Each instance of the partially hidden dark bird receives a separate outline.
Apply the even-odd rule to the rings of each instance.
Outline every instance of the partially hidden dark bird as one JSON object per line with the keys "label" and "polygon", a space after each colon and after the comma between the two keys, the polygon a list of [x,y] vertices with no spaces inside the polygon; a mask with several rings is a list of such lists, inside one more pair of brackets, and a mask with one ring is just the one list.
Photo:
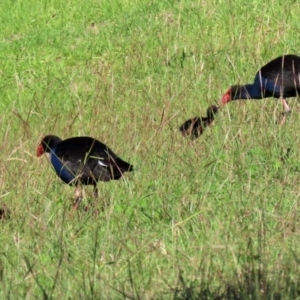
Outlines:
{"label": "partially hidden dark bird", "polygon": [[41,141],[37,149],[37,156],[39,157],[46,153],[50,153],[50,161],[56,173],[62,181],[67,184],[76,186],[76,199],[73,206],[76,210],[82,200],[81,185],[94,185],[94,196],[98,199],[98,194],[97,181],[104,181],[117,180],[122,177],[124,172],[128,172],[133,171],[133,166],[120,158],[107,146],[99,141],[91,137],[74,137],[63,140],[54,135],[46,135]]}
{"label": "partially hidden dark bird", "polygon": [[242,85],[235,85],[230,87],[223,96],[221,102],[222,105],[226,104],[231,101],[241,99],[245,100],[250,99],[261,99],[270,97],[283,99],[282,100],[285,115],[291,111],[286,98],[297,97],[300,92],[300,56],[288,54],[276,58],[265,65],[256,73],[253,83]]}
{"label": "partially hidden dark bird", "polygon": [[219,112],[218,111],[219,107],[215,105],[211,106],[207,109],[207,116],[205,117],[195,117],[184,122],[179,128],[183,136],[187,136],[188,137],[192,140],[194,140],[200,136],[204,131],[207,126],[211,125],[214,120],[215,115]]}
{"label": "partially hidden dark bird", "polygon": [[0,220],[6,220],[10,218],[11,213],[9,209],[8,209],[6,205],[3,205],[3,207],[0,207]]}

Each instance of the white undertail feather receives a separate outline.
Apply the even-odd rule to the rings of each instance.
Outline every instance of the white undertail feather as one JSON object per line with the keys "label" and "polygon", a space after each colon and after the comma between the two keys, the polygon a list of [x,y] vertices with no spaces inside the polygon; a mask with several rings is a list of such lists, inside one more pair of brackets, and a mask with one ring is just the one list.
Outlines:
{"label": "white undertail feather", "polygon": [[107,167],[107,165],[102,162],[100,161],[102,160],[98,160],[98,164],[102,166]]}

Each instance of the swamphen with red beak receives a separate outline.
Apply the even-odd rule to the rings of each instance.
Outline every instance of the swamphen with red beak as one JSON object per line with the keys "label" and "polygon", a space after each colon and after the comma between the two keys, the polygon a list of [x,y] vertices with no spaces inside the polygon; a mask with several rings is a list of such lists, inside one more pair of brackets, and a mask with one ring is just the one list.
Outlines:
{"label": "swamphen with red beak", "polygon": [[205,128],[211,124],[214,120],[215,115],[219,112],[218,111],[219,107],[214,105],[210,106],[207,110],[207,116],[205,117],[195,117],[184,122],[179,128],[183,136],[187,136],[192,140],[193,140],[197,138],[204,132]]}
{"label": "swamphen with red beak", "polygon": [[300,92],[300,57],[295,55],[284,55],[275,59],[268,63],[259,70],[255,76],[253,84],[239,85],[231,86],[223,96],[221,103],[224,105],[232,100],[243,99],[260,99],[269,97],[282,98],[285,114],[291,111],[285,98],[296,97]]}
{"label": "swamphen with red beak", "polygon": [[133,166],[119,158],[113,151],[104,144],[94,138],[88,137],[74,137],[62,141],[59,137],[52,135],[47,135],[42,140],[37,149],[37,155],[38,157],[42,155],[46,152],[50,153],[50,160],[56,173],[64,183],[72,185],[76,185],[76,200],[73,207],[77,209],[82,199],[82,196],[80,190],[80,185],[93,185],[95,197],[98,197],[97,181],[105,181],[116,180],[122,177],[123,173],[133,171]]}

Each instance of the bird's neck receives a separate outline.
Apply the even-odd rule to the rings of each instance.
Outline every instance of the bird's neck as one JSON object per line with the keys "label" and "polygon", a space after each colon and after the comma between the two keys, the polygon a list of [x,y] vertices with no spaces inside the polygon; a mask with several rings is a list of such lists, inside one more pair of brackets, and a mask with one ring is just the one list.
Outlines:
{"label": "bird's neck", "polygon": [[259,86],[258,86],[254,84],[245,84],[247,85],[242,85],[237,87],[236,91],[233,91],[232,94],[232,100],[239,99],[261,99],[263,96],[262,91]]}
{"label": "bird's neck", "polygon": [[63,181],[68,184],[72,182],[74,180],[75,176],[68,170],[67,166],[65,166],[62,160],[58,157],[57,156],[54,151],[51,151],[51,162],[57,174],[61,179]]}

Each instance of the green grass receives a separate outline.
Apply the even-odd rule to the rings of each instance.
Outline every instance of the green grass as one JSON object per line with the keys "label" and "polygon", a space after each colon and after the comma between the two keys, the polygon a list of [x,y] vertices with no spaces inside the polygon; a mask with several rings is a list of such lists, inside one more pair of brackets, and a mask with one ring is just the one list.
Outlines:
{"label": "green grass", "polygon": [[[0,207],[7,206],[11,212],[11,219],[1,222],[0,249],[0,299],[300,299],[299,185],[300,176],[299,129],[300,117],[297,111],[297,101],[291,100],[293,111],[288,123],[282,128],[276,124],[282,106],[274,100],[232,102],[222,109],[214,125],[193,143],[180,135],[178,128],[183,121],[196,115],[204,115],[207,107],[218,102],[222,94],[231,84],[251,82],[259,66],[284,53],[300,54],[299,29],[300,4],[296,1],[166,1],[4,1],[0,4],[0,86],[1,92],[0,113],[1,128],[0,139]],[[63,138],[81,135],[93,136],[105,143],[124,159],[133,164],[136,171],[121,181],[99,184],[101,202],[95,202],[92,196],[92,187],[85,187],[85,200],[77,213],[70,213],[75,190],[62,184],[45,158],[38,159],[35,154],[39,139],[46,134],[55,134]]]}

